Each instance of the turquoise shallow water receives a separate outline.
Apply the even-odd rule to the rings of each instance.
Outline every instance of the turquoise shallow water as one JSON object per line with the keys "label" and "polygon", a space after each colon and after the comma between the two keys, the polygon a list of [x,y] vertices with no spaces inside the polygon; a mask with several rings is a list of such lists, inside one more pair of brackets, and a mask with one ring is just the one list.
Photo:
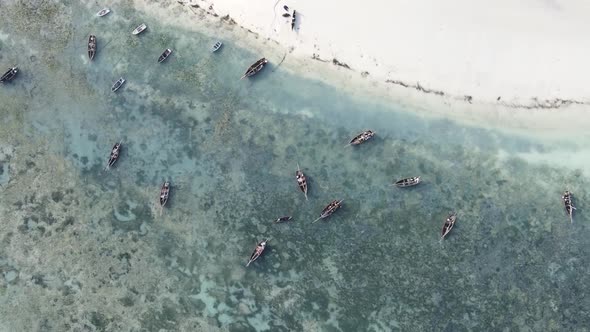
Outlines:
{"label": "turquoise shallow water", "polygon": [[[335,88],[291,75],[275,67],[276,59],[255,79],[238,81],[245,68],[261,56],[236,47],[229,39],[219,54],[210,54],[211,37],[165,26],[124,4],[102,20],[93,19],[94,12],[73,3],[36,2],[25,4],[2,3],[2,9],[16,14],[0,21],[0,64],[3,68],[18,63],[22,71],[12,83],[0,87],[0,186],[0,331],[581,331],[588,330],[590,305],[586,292],[589,257],[588,218],[585,212],[588,180],[582,171],[522,160],[518,155],[529,151],[552,152],[560,147],[495,130],[463,126],[450,119],[423,118],[397,107],[368,99],[353,99]],[[566,188],[573,192],[578,209],[573,226],[567,219],[559,197]],[[160,217],[157,202],[160,184],[169,178],[174,186],[169,206]],[[369,127],[379,133],[373,141],[355,148],[343,146],[352,136]],[[113,143],[124,140],[123,156],[110,172],[102,171]],[[458,223],[444,243],[439,241],[440,230],[448,211],[458,211]],[[244,266],[257,240],[271,238],[266,254],[248,268]],[[344,206],[326,221],[311,224],[328,202],[344,198]],[[308,202],[298,189],[293,175],[299,163],[311,182]],[[421,174],[424,184],[407,190],[392,188],[394,179]],[[93,63],[86,61],[86,41],[90,31],[98,36],[99,51]],[[176,51],[165,64],[157,64],[158,55],[168,46]],[[128,81],[117,94],[110,93],[110,85],[121,75]],[[143,20],[150,28],[137,38],[129,32]],[[271,222],[281,215],[293,215],[293,222],[276,225]]]}

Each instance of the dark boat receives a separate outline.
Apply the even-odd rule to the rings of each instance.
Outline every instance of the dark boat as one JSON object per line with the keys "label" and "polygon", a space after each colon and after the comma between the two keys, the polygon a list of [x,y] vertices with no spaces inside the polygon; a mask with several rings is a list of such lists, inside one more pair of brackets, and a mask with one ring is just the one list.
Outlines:
{"label": "dark boat", "polygon": [[363,143],[369,140],[374,137],[375,133],[373,131],[369,130],[368,130],[361,133],[353,138],[348,145],[358,145]]}
{"label": "dark boat", "polygon": [[573,210],[577,210],[573,204],[573,196],[571,192],[567,191],[565,191],[563,197],[562,195],[562,199],[564,203],[565,210],[567,214],[570,218],[570,222],[573,223]]}
{"label": "dark boat", "polygon": [[256,74],[260,71],[261,71],[264,66],[268,63],[268,60],[264,58],[261,58],[249,67],[245,73],[241,78],[242,79],[246,77],[250,77]]}
{"label": "dark boat", "polygon": [[287,13],[285,13],[281,15],[283,16],[281,17],[291,17],[291,14]]}
{"label": "dark boat", "polygon": [[456,214],[455,212],[451,212],[451,213],[447,218],[443,226],[441,234],[441,240],[445,238],[449,233],[453,227],[456,221]]}
{"label": "dark boat", "polygon": [[322,212],[319,218],[313,221],[313,223],[317,222],[318,220],[326,218],[332,215],[335,211],[339,209],[342,205],[343,200],[334,200],[325,207]]}
{"label": "dark boat", "polygon": [[421,182],[420,176],[416,177],[413,177],[402,179],[394,183],[397,187],[409,187],[417,185]]}
{"label": "dark boat", "polygon": [[292,20],[291,24],[292,30],[294,30],[296,23],[296,12],[294,9],[292,16]]}
{"label": "dark boat", "polygon": [[112,92],[116,92],[125,82],[125,79],[122,77],[114,83],[111,88]]}
{"label": "dark boat", "polygon": [[300,169],[299,165],[298,164],[298,169],[296,172],[296,178],[298,185],[300,189],[304,194],[307,201],[307,195],[308,189],[306,176],[304,174]]}
{"label": "dark boat", "polygon": [[165,181],[161,188],[160,195],[159,199],[162,210],[163,209],[167,202],[169,197],[170,189],[170,183],[169,181]]}
{"label": "dark boat", "polygon": [[292,220],[292,217],[290,216],[284,216],[282,217],[281,217],[274,221],[274,223],[279,223],[288,221]]}
{"label": "dark boat", "polygon": [[0,83],[8,82],[9,81],[13,79],[16,75],[18,71],[18,67],[16,66],[11,68],[0,77]]}
{"label": "dark boat", "polygon": [[115,144],[112,149],[107,164],[105,168],[105,170],[107,170],[115,164],[118,159],[119,158],[122,146],[122,141],[120,142]]}
{"label": "dark boat", "polygon": [[172,52],[172,50],[170,49],[166,49],[160,56],[158,59],[159,64],[160,63],[167,59],[168,57]]}
{"label": "dark boat", "polygon": [[93,59],[96,53],[97,45],[97,41],[95,35],[91,35],[89,36],[88,47],[88,55],[90,60],[94,60]]}
{"label": "dark boat", "polygon": [[254,261],[260,257],[264,251],[266,247],[268,240],[266,239],[257,244],[255,249],[250,257],[250,258],[246,266],[247,267]]}

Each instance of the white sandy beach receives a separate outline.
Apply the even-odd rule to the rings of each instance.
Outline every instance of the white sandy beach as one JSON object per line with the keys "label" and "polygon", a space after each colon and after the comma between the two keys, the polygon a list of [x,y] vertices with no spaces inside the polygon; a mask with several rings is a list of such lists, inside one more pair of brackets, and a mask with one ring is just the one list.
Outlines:
{"label": "white sandy beach", "polygon": [[[590,76],[590,44],[586,35],[590,28],[590,1],[530,0],[519,1],[501,0],[492,2],[463,0],[436,1],[370,0],[345,3],[336,1],[292,0],[260,0],[254,1],[232,0],[191,0],[188,4],[198,5],[206,9],[213,6],[211,11],[223,16],[228,15],[240,25],[286,46],[294,48],[294,54],[309,57],[316,53],[322,59],[331,60],[335,58],[359,72],[368,72],[370,77],[379,81],[394,80],[413,85],[419,84],[426,89],[437,90],[456,97],[473,96],[473,101],[496,102],[497,98],[513,104],[533,105],[533,99],[544,100],[560,99],[590,102],[590,88],[585,79]],[[295,31],[291,31],[290,18],[282,18],[284,4],[297,11],[298,22]]]}

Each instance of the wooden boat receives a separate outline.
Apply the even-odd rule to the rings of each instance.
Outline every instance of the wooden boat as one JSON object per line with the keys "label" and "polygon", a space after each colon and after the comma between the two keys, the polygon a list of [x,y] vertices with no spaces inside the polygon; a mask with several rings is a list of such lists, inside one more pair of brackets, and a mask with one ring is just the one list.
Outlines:
{"label": "wooden boat", "polygon": [[172,52],[172,50],[170,49],[166,49],[160,56],[158,59],[159,64],[160,63],[167,59]]}
{"label": "wooden boat", "polygon": [[98,12],[97,15],[97,16],[102,17],[110,13],[111,12],[109,8],[104,8]]}
{"label": "wooden boat", "polygon": [[313,221],[313,223],[317,222],[318,220],[326,218],[332,215],[335,211],[339,209],[342,205],[343,200],[334,200],[325,207],[322,212],[320,216],[320,217]]}
{"label": "wooden boat", "polygon": [[447,218],[443,226],[441,234],[441,240],[445,238],[449,233],[453,227],[456,221],[456,214],[455,212],[451,212],[451,213]]}
{"label": "wooden boat", "polygon": [[14,78],[18,72],[18,68],[19,67],[15,66],[11,68],[0,77],[0,83],[8,82]]}
{"label": "wooden boat", "polygon": [[95,35],[91,35],[89,36],[88,47],[88,55],[90,60],[92,61],[96,53],[97,45],[97,41]]}
{"label": "wooden boat", "polygon": [[278,219],[273,222],[275,223],[280,223],[292,220],[292,217],[290,216],[282,216],[284,217],[279,217]]}
{"label": "wooden boat", "polygon": [[213,46],[211,50],[212,54],[213,53],[217,51],[222,47],[223,43],[221,41],[217,41]]}
{"label": "wooden boat", "polygon": [[393,184],[398,187],[409,187],[417,185],[421,182],[420,176],[416,177],[413,177],[402,179],[398,181],[397,181]]}
{"label": "wooden boat", "polygon": [[114,145],[111,151],[105,170],[107,170],[115,164],[118,159],[119,158],[122,146],[122,140]]}
{"label": "wooden boat", "polygon": [[242,79],[246,77],[250,77],[256,74],[261,71],[264,66],[268,63],[268,60],[264,58],[261,58],[249,67],[245,73],[241,78]]}
{"label": "wooden boat", "polygon": [[114,83],[111,89],[113,91],[111,92],[115,92],[125,83],[125,79],[122,77]]}
{"label": "wooden boat", "polygon": [[264,251],[266,247],[268,240],[266,239],[257,244],[255,249],[251,255],[249,260],[245,267],[247,267],[254,261],[260,257]]}
{"label": "wooden boat", "polygon": [[300,169],[299,165],[296,166],[298,166],[298,170],[296,172],[296,178],[298,185],[300,189],[304,194],[307,201],[307,195],[308,189],[306,176],[304,174]]}
{"label": "wooden boat", "polygon": [[142,24],[135,28],[132,32],[133,35],[137,35],[141,33],[142,32],[147,29],[147,27],[146,25],[142,23]]}
{"label": "wooden boat", "polygon": [[573,196],[571,192],[567,191],[565,191],[563,197],[562,195],[562,199],[564,203],[565,210],[567,214],[570,218],[570,222],[573,223],[573,211],[577,209],[575,207],[573,204]]}
{"label": "wooden boat", "polygon": [[369,130],[368,130],[361,133],[353,138],[348,145],[358,145],[363,143],[369,140],[374,137],[375,133],[373,131]]}
{"label": "wooden boat", "polygon": [[292,20],[291,24],[292,30],[294,30],[296,23],[296,12],[294,9],[292,16]]}
{"label": "wooden boat", "polygon": [[165,181],[162,186],[161,188],[160,197],[159,199],[161,207],[164,207],[166,204],[168,200],[170,191],[170,183],[169,181]]}

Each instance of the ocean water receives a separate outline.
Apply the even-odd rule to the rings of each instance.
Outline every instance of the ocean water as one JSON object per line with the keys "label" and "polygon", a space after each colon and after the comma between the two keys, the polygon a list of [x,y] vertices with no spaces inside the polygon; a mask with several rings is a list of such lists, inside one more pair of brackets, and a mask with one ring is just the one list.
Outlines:
{"label": "ocean water", "polygon": [[[276,58],[256,78],[238,80],[248,66],[263,55],[240,48],[228,37],[220,53],[208,52],[215,39],[198,31],[172,27],[122,2],[101,20],[93,16],[101,8],[67,1],[2,1],[0,28],[0,70],[18,63],[21,71],[13,82],[0,86],[0,331],[587,331],[589,326],[590,243],[586,202],[589,198],[587,171],[545,158],[526,158],[522,156],[585,153],[580,137],[566,131],[556,140],[540,140],[493,128],[463,125],[451,118],[422,117],[407,109],[369,98],[352,98],[343,90],[291,74],[278,67]],[[572,191],[578,210],[571,225],[560,198],[565,189]],[[377,131],[376,139],[357,147],[344,146],[353,136],[367,128]],[[344,206],[327,220],[311,224],[331,200],[344,199]],[[103,170],[113,143],[123,141],[122,157],[109,172]],[[440,242],[440,230],[449,211],[458,212],[457,224],[446,240]],[[310,188],[307,202],[297,187],[294,174],[298,164],[308,177]],[[173,186],[169,204],[161,213],[158,203],[159,187],[168,178]],[[244,267],[257,241],[270,238],[266,253],[249,267]],[[404,190],[390,186],[396,179],[420,174],[423,184]],[[98,37],[98,54],[91,64],[86,57],[86,42],[90,32]],[[175,51],[165,63],[157,64],[157,58],[166,47]],[[128,82],[115,94],[109,88],[122,75]],[[131,36],[132,29],[144,21],[149,29],[140,36]],[[290,223],[272,224],[274,218],[292,214]]]}

